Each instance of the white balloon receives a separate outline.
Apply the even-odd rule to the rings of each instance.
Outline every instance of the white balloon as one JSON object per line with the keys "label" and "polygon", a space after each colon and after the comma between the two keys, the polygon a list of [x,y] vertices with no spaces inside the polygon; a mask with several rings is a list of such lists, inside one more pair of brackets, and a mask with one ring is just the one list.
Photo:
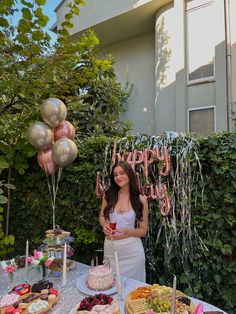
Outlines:
{"label": "white balloon", "polygon": [[72,163],[76,158],[78,150],[76,145],[71,139],[65,138],[61,138],[54,143],[52,147],[53,157],[56,162],[59,166],[66,166]]}
{"label": "white balloon", "polygon": [[64,121],[67,115],[67,109],[65,105],[60,99],[56,98],[49,98],[45,100],[44,100],[41,106],[41,114],[42,118],[46,124],[47,123],[51,128],[54,128],[58,126],[62,121]]}
{"label": "white balloon", "polygon": [[27,135],[28,140],[29,140],[33,147],[34,147],[38,150],[42,150],[47,148],[47,147],[51,146],[54,138],[54,134],[48,125],[42,122],[36,122],[29,127]]}

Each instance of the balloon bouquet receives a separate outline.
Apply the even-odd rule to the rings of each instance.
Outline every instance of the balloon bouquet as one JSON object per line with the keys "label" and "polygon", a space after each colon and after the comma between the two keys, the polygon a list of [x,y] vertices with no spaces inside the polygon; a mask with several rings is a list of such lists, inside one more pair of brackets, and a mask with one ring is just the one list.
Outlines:
{"label": "balloon bouquet", "polygon": [[[69,121],[65,120],[67,115],[67,110],[65,104],[60,99],[54,98],[49,98],[42,102],[40,113],[41,111],[41,116],[44,122],[38,122],[34,123],[29,127],[27,135],[28,139],[34,148],[38,150],[37,160],[39,165],[46,174],[49,189],[53,212],[53,228],[54,230],[56,225],[55,220],[55,205],[58,188],[58,184],[61,176],[62,168],[72,163],[76,158],[78,150],[76,145],[73,140],[75,137],[75,128]],[[55,175],[58,170],[57,183],[55,179]],[[50,185],[49,176],[51,176],[51,183]]]}

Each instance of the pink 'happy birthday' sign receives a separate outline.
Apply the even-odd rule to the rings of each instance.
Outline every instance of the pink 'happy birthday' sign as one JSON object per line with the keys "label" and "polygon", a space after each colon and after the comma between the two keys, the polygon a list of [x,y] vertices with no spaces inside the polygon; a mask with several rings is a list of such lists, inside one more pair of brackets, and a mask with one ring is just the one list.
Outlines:
{"label": "pink 'happy birthday' sign", "polygon": [[[167,187],[165,183],[150,184],[146,184],[142,185],[140,179],[140,175],[136,171],[136,166],[142,165],[144,179],[149,179],[149,171],[152,164],[161,160],[162,164],[159,168],[158,173],[161,176],[166,176],[169,174],[171,165],[169,152],[166,146],[159,147],[152,149],[147,148],[143,150],[134,150],[131,152],[116,152],[116,142],[114,142],[112,161],[113,165],[117,161],[127,161],[131,166],[136,173],[137,182],[141,194],[142,194],[149,200],[159,200],[160,204],[160,211],[163,216],[166,216],[170,214],[171,205],[171,201],[167,191]],[[100,172],[97,172],[96,185],[96,196],[101,198],[107,187],[101,183]]]}

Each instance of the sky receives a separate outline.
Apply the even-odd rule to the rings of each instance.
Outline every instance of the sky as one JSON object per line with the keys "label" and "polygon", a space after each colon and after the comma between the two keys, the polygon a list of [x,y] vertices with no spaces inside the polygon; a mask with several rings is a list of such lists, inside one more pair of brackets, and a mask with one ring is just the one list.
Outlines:
{"label": "sky", "polygon": [[[45,15],[47,15],[49,17],[49,21],[47,26],[46,29],[49,30],[53,26],[56,21],[56,13],[54,11],[57,6],[61,1],[62,0],[47,0],[43,10]],[[52,38],[52,41],[55,42],[57,37],[57,35],[50,31],[51,32],[49,32]]]}
{"label": "sky", "polygon": [[[54,33],[50,31],[50,29],[54,24],[56,21],[56,14],[54,11],[57,6],[61,1],[62,0],[46,0],[46,3],[43,9],[44,14],[48,16],[49,17],[49,21],[47,25],[46,29],[49,33],[52,38],[52,42],[55,42],[57,38],[57,35]],[[21,8],[20,2],[16,7],[20,10]]]}

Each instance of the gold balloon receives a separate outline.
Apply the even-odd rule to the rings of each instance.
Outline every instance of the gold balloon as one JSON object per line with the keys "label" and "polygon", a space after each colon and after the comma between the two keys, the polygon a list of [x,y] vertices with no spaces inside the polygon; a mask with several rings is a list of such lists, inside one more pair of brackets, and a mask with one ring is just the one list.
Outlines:
{"label": "gold balloon", "polygon": [[66,166],[70,164],[76,159],[77,153],[78,152],[76,144],[70,139],[66,138],[61,138],[54,143],[52,147],[53,157],[56,162],[59,166]]}
{"label": "gold balloon", "polygon": [[54,135],[52,131],[49,126],[42,122],[36,122],[30,126],[28,130],[27,137],[30,142],[32,145],[32,146],[38,150],[42,150],[50,146],[51,146],[52,143],[54,138]]}
{"label": "gold balloon", "polygon": [[47,123],[51,128],[54,128],[58,126],[61,122],[65,120],[67,114],[67,110],[65,105],[60,99],[54,98],[49,98],[44,101],[43,102],[41,106],[41,114],[42,118],[46,124]]}

